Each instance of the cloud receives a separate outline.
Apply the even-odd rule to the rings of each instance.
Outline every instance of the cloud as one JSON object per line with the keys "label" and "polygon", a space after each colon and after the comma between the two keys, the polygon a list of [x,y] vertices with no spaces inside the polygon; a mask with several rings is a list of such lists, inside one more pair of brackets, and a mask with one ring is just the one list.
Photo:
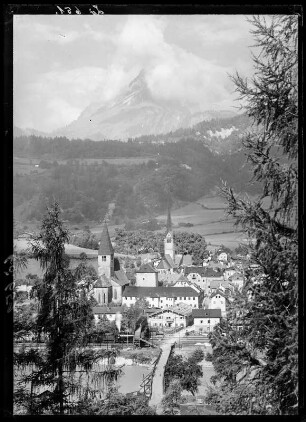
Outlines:
{"label": "cloud", "polygon": [[102,104],[113,99],[137,74],[143,67],[146,71],[146,77],[149,88],[156,99],[173,100],[191,104],[197,104],[200,109],[209,109],[216,106],[228,107],[232,105],[235,97],[233,85],[227,74],[233,74],[236,68],[246,75],[251,73],[250,54],[247,48],[250,44],[249,25],[243,16],[207,15],[176,16],[172,15],[142,15],[108,16],[14,16],[14,64],[14,114],[19,124],[28,126],[33,123],[35,128],[48,131],[69,123],[93,102]]}

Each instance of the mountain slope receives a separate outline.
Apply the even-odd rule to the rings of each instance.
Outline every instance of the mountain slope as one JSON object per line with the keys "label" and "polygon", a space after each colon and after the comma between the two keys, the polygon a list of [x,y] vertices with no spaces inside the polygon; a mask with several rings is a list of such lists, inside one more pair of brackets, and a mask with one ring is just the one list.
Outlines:
{"label": "mountain slope", "polygon": [[[145,135],[155,135],[177,130],[179,128],[183,128],[190,127],[204,120],[209,120],[215,116],[214,112],[208,111],[194,113],[188,106],[182,105],[174,101],[166,101],[156,100],[152,95],[146,82],[145,72],[141,71],[139,75],[130,83],[126,90],[112,101],[105,105],[92,104],[83,111],[79,118],[64,128],[59,129],[53,132],[51,136],[65,136],[69,138],[89,138],[94,140],[115,139],[125,140]],[[225,112],[227,116],[236,114],[231,112]]]}

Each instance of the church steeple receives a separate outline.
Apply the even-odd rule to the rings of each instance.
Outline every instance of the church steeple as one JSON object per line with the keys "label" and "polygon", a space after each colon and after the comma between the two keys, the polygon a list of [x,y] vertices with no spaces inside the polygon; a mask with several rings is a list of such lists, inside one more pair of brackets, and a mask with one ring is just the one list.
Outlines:
{"label": "church steeple", "polygon": [[114,275],[114,250],[110,238],[106,221],[104,221],[99,248],[98,255],[98,272],[99,276],[104,275],[109,278]]}
{"label": "church steeple", "polygon": [[167,221],[166,225],[167,233],[172,231],[172,223],[171,216],[170,205],[169,203],[168,208]]}
{"label": "church steeple", "polygon": [[112,245],[111,242],[106,221],[104,221],[101,236],[99,248],[98,255],[109,255],[114,254],[114,250]]}
{"label": "church steeple", "polygon": [[168,254],[174,262],[175,252],[174,241],[173,237],[172,228],[171,214],[170,207],[170,203],[168,206],[168,210],[166,228],[166,235],[164,241],[164,252],[166,259]]}

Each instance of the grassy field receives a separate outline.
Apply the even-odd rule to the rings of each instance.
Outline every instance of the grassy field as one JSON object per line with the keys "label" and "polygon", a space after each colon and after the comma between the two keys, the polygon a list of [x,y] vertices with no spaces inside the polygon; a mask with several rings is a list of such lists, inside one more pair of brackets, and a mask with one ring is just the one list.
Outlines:
{"label": "grassy field", "polygon": [[[244,236],[234,227],[234,220],[226,215],[226,204],[224,200],[217,196],[204,196],[204,197],[195,202],[175,210],[171,211],[172,222],[174,227],[174,231],[185,231],[191,233],[197,233],[205,236],[207,243],[211,243],[211,246],[216,247],[222,244],[230,248],[235,248],[242,241]],[[178,225],[181,223],[190,223],[194,225],[191,227],[183,227]],[[159,221],[166,221],[166,215],[157,216]]]}
{"label": "grassy field", "polygon": [[[87,165],[91,165],[95,164],[97,165],[101,165],[106,162],[113,165],[121,165],[129,166],[141,164],[146,163],[151,160],[155,161],[158,158],[154,157],[129,157],[127,158],[123,157],[121,158],[98,158],[76,159],[73,161],[77,161],[81,164]],[[16,173],[23,174],[30,174],[31,172],[40,173],[44,172],[47,170],[34,166],[39,164],[40,159],[28,158],[22,158],[14,156],[13,159],[13,171],[15,175]],[[56,160],[58,164],[66,164],[68,160]],[[51,162],[54,160],[46,160]]]}
{"label": "grassy field", "polygon": [[97,159],[91,158],[85,159],[81,159],[77,160],[82,164],[88,164],[86,165],[96,164],[103,164],[103,162],[106,162],[110,164],[117,165],[135,165],[139,164],[146,163],[151,160],[156,160],[156,157],[131,157],[129,158],[124,157],[120,158],[101,158]]}

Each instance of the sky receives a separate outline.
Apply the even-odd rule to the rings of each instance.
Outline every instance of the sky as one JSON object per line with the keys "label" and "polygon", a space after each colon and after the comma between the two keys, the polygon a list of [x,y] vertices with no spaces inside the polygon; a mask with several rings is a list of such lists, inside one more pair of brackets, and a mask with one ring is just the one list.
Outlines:
{"label": "sky", "polygon": [[229,109],[239,106],[234,85],[228,76],[238,71],[243,76],[250,76],[253,71],[250,48],[254,43],[250,30],[252,26],[245,15],[194,15],[14,15],[13,32],[13,93],[14,125],[23,128],[31,128],[48,132],[67,125],[77,118],[85,108],[94,103],[103,104],[111,100],[123,90],[137,75],[143,68],[146,72],[146,80],[151,92],[155,98],[172,99],[192,105],[202,110]]}

